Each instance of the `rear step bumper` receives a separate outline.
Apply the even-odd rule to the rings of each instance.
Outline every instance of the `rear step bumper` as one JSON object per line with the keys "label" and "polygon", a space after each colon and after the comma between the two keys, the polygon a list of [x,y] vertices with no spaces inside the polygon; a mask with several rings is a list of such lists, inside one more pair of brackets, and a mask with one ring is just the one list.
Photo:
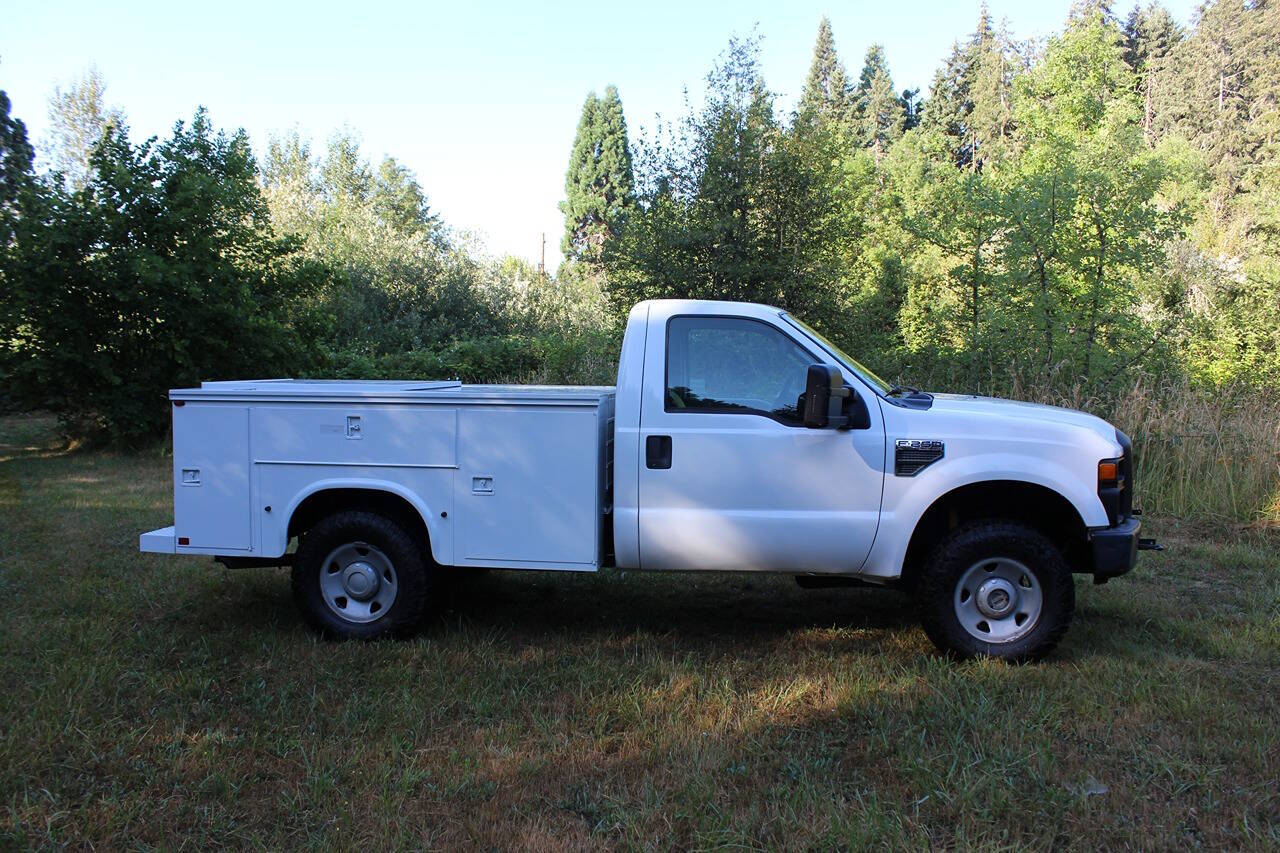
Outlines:
{"label": "rear step bumper", "polygon": [[141,534],[139,538],[139,550],[143,552],[172,554],[176,553],[176,539],[174,526],[169,526]]}

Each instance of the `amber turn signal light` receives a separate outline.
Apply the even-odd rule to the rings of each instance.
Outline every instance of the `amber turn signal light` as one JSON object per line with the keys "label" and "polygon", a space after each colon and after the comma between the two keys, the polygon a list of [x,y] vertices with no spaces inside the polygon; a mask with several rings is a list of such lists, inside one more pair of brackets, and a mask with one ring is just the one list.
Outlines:
{"label": "amber turn signal light", "polygon": [[1119,478],[1118,462],[1115,460],[1101,460],[1098,465],[1098,481],[1100,486],[1114,486]]}

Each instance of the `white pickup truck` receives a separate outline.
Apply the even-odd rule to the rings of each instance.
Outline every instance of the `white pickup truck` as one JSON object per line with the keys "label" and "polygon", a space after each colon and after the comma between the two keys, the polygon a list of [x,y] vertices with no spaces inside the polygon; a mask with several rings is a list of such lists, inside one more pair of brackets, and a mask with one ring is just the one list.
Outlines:
{"label": "white pickup truck", "polygon": [[1074,609],[1073,571],[1102,582],[1132,569],[1138,549],[1159,547],[1139,537],[1130,442],[1098,417],[1067,409],[891,386],[794,316],[766,305],[661,299],[635,305],[625,330],[616,387],[467,386],[455,381],[242,381],[172,391],[175,525],[141,534],[141,551],[214,556],[229,566],[291,565],[294,596],[307,622],[330,636],[369,638],[410,631],[432,612],[444,567],[571,571],[624,570],[791,573],[803,586],[892,585],[914,594],[927,636],[948,654],[1030,660],[1048,653],[1068,629]]}

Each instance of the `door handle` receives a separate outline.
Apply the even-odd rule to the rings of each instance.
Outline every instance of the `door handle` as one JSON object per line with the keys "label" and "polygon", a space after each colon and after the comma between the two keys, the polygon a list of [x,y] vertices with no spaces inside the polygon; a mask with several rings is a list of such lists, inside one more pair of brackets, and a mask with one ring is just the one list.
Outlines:
{"label": "door handle", "polygon": [[670,469],[672,464],[672,440],[670,436],[662,435],[651,435],[646,437],[646,466],[650,469]]}

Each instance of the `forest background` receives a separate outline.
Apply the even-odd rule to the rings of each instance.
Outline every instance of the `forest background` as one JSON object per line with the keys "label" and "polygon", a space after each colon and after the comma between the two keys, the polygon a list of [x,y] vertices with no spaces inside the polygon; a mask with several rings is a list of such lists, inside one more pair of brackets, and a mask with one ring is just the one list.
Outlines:
{"label": "forest background", "polygon": [[1169,515],[1265,523],[1280,511],[1280,6],[1215,0],[1183,28],[1158,2],[1119,15],[1105,2],[1078,2],[1056,36],[1023,42],[983,11],[938,68],[928,93],[896,88],[882,48],[873,45],[859,64],[845,62],[826,19],[819,22],[810,70],[795,109],[784,113],[760,71],[758,33],[733,40],[711,64],[703,97],[669,120],[632,137],[617,89],[587,96],[565,174],[563,262],[554,275],[515,257],[492,258],[434,214],[414,174],[393,157],[371,164],[351,131],[336,133],[321,151],[295,133],[271,137],[258,158],[246,133],[215,128],[201,108],[164,138],[133,141],[124,113],[106,103],[102,76],[92,71],[52,97],[46,167],[0,92],[0,406],[54,412],[71,438],[133,447],[160,438],[167,428],[166,390],[207,379],[273,375],[612,383],[622,321],[634,301],[655,296],[761,301],[794,311],[886,377],[933,390],[1015,396],[1081,407],[1112,419],[1136,438],[1142,496],[1149,509]]}

